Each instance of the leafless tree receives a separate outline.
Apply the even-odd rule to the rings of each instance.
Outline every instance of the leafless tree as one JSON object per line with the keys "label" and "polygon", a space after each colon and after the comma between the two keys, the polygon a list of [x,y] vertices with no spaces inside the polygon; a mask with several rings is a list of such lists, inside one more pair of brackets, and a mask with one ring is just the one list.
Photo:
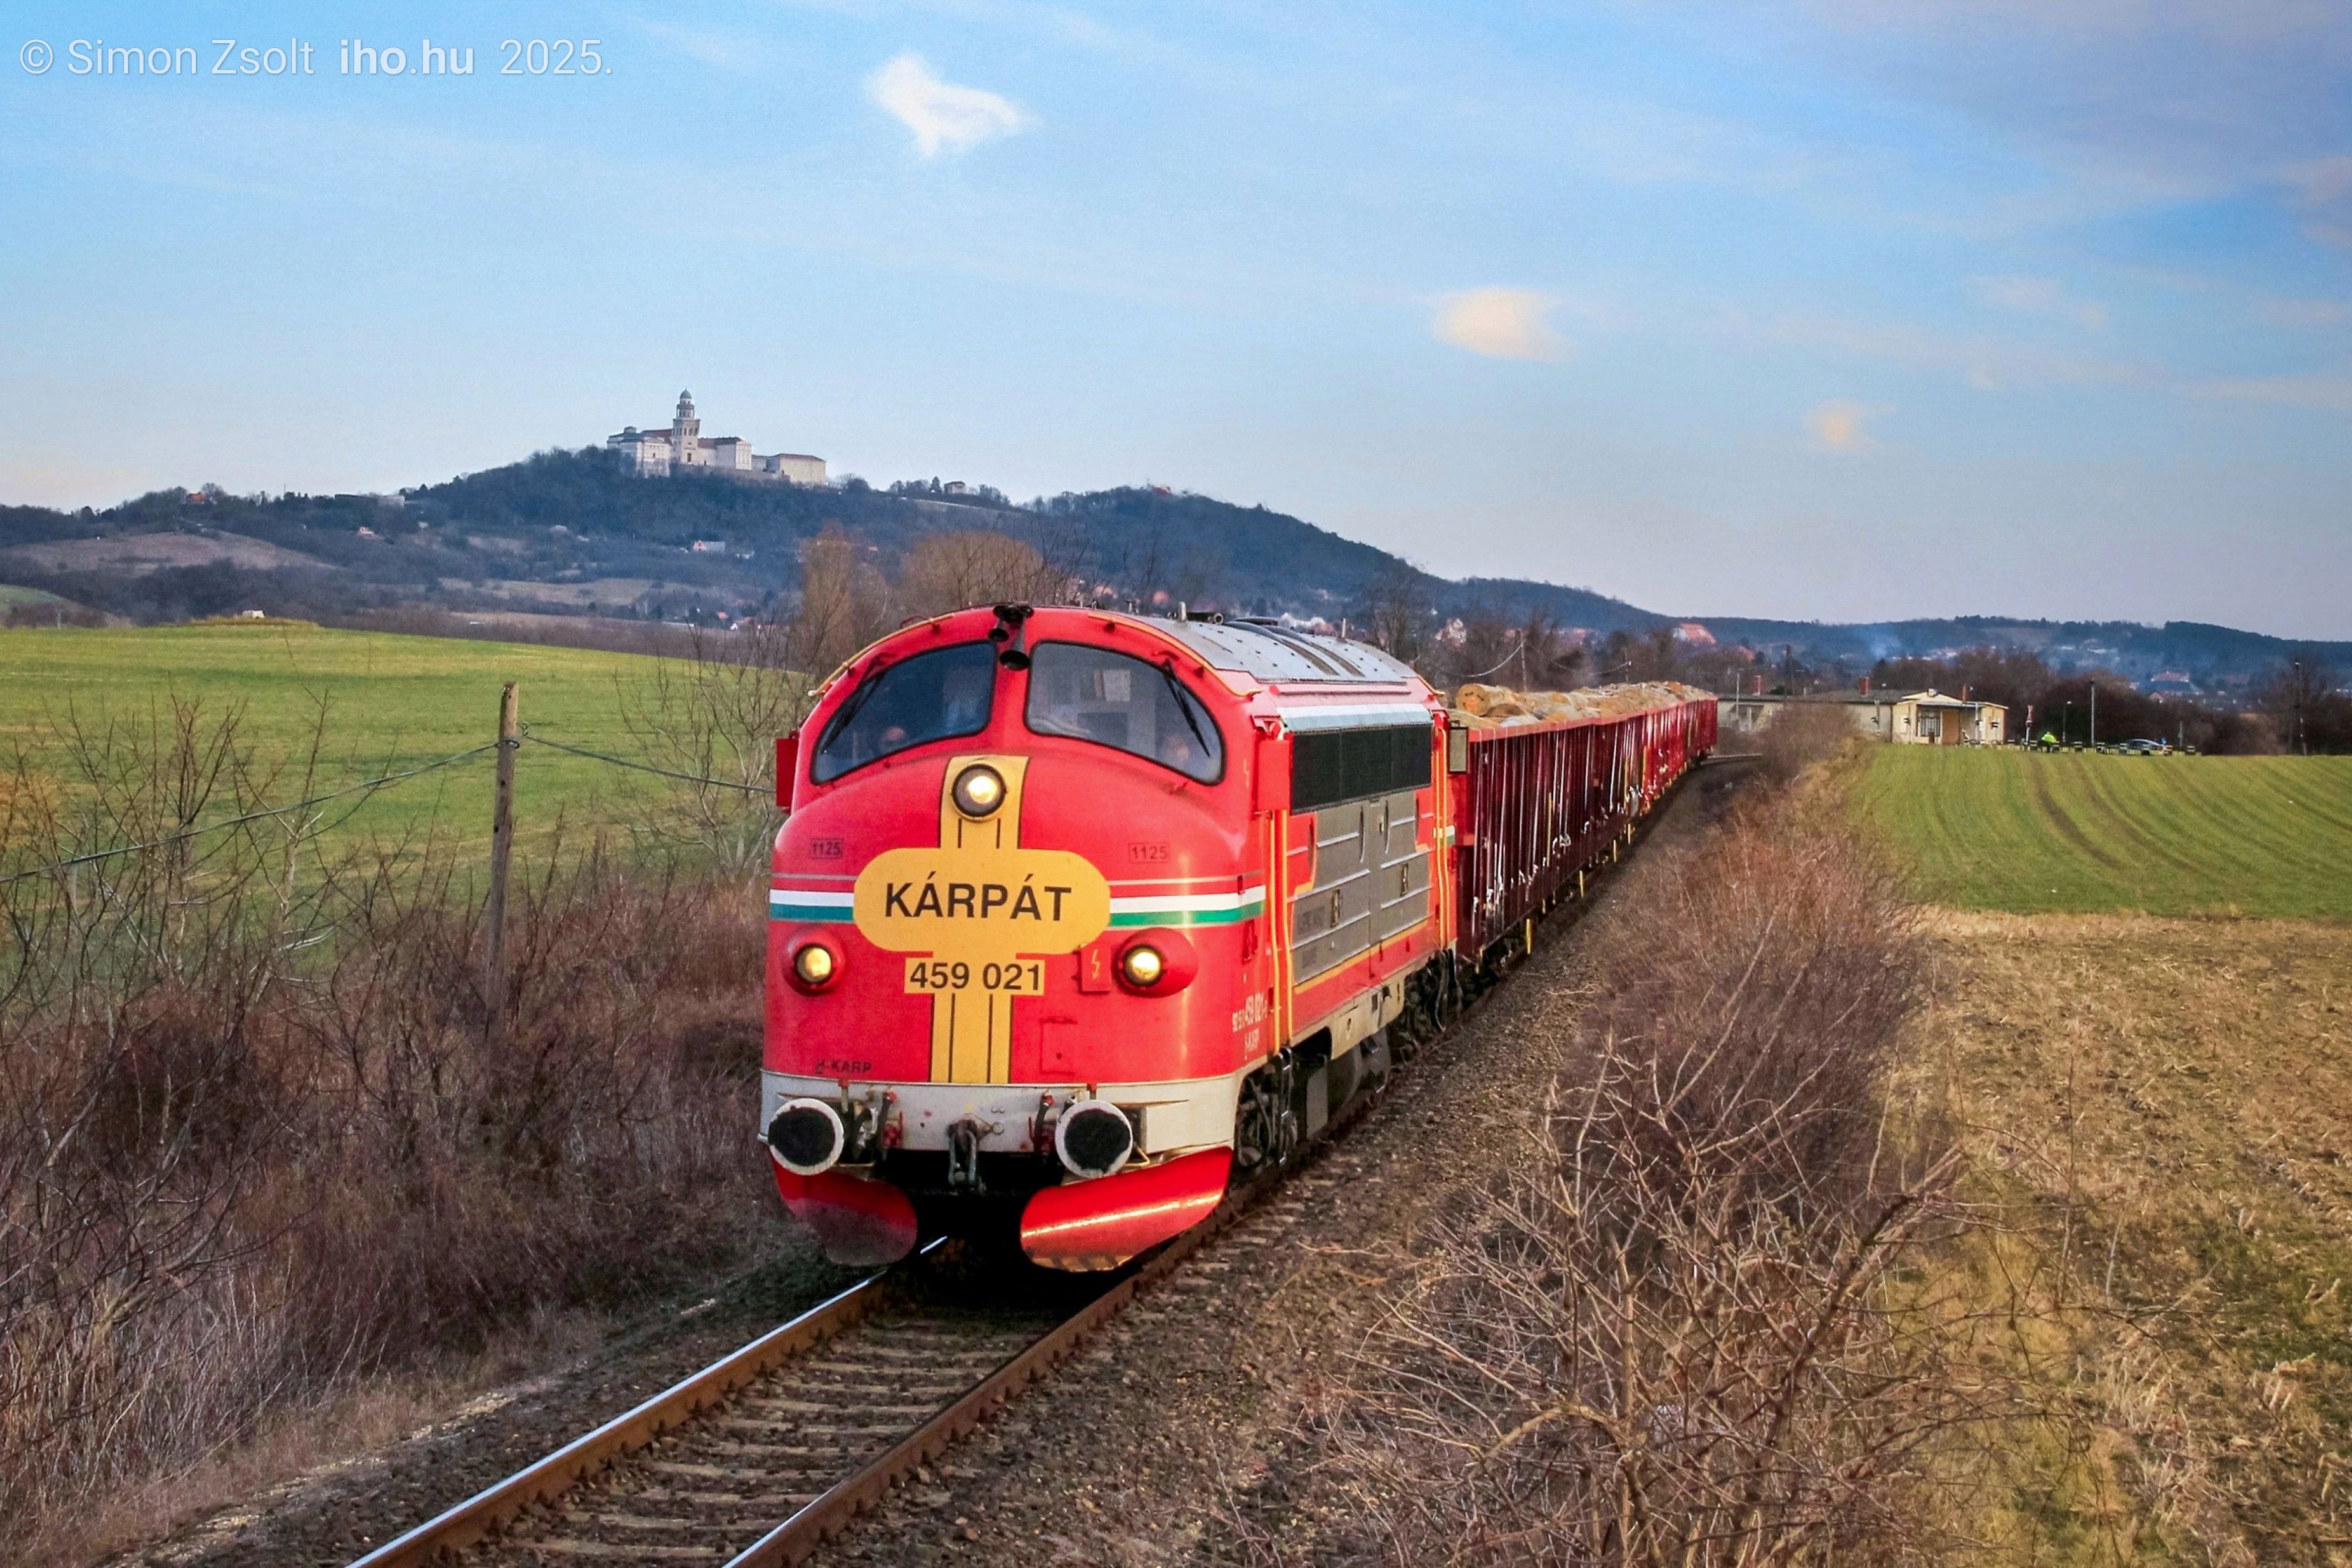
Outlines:
{"label": "leafless tree", "polygon": [[888,587],[871,556],[872,549],[836,528],[829,528],[802,548],[802,590],[789,622],[789,641],[783,658],[788,664],[821,677],[891,628],[897,618]]}
{"label": "leafless tree", "polygon": [[2305,648],[2278,665],[2254,693],[2260,710],[2270,718],[2284,748],[2292,753],[2309,754],[2316,741],[2319,750],[2336,750],[2352,742],[2352,702],[2336,694],[2336,676],[2323,658]]}
{"label": "leafless tree", "polygon": [[908,549],[900,572],[898,599],[908,615],[932,616],[972,606],[1002,602],[1054,603],[1066,596],[1070,572],[1050,564],[1034,546],[1002,533],[982,530],[957,530],[926,535]]}
{"label": "leafless tree", "polygon": [[1428,657],[1435,617],[1425,574],[1409,562],[1391,559],[1367,582],[1359,606],[1361,622],[1370,640],[1398,659],[1418,666]]}

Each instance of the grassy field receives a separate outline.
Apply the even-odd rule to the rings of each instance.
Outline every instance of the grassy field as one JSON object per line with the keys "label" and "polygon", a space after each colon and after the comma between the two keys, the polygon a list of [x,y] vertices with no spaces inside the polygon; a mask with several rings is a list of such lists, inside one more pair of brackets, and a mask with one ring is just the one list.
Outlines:
{"label": "grassy field", "polygon": [[1969,1194],[1994,1223],[1946,1270],[1991,1321],[2017,1323],[2003,1366],[2038,1420],[2007,1432],[1986,1493],[1992,1559],[2059,1564],[2342,1563],[2352,1559],[2352,1324],[2344,1285],[2352,1279],[2352,758],[2158,758],[1881,747],[1849,758],[1852,809],[1906,870],[1940,956],[1913,1068],[1970,1154]]}
{"label": "grassy field", "polygon": [[2136,911],[2161,915],[2231,914],[2286,918],[2352,919],[2352,758],[2237,758],[2144,757],[1889,746],[1870,749],[1851,785],[1855,809],[1907,869],[1915,894],[1933,904],[2031,914]]}
{"label": "grassy field", "polygon": [[[286,756],[306,747],[322,702],[326,708],[326,741],[320,790],[413,767],[494,739],[500,683],[519,681],[522,721],[541,735],[624,757],[633,749],[621,720],[623,686],[644,676],[651,662],[635,654],[274,625],[0,632],[0,758],[24,745],[56,773],[57,729],[71,713],[87,728],[108,723],[146,725],[176,699],[199,701],[208,716],[241,704],[243,731],[268,755]],[[407,835],[425,826],[465,844],[488,838],[493,758],[488,754],[368,797],[341,827],[345,834]],[[517,759],[518,842],[545,842],[562,815],[570,831],[611,821],[620,800],[644,778],[543,747],[526,746]]]}
{"label": "grassy field", "polygon": [[1971,1193],[1995,1224],[1975,1257],[1975,1295],[1990,1310],[2016,1296],[2037,1323],[2011,1364],[2047,1417],[2032,1443],[2014,1433],[2006,1483],[1990,1493],[2015,1549],[1992,1560],[2053,1564],[2344,1563],[2352,1545],[2352,926],[2316,922],[1945,912],[1928,916],[1944,974],[1916,1057],[1971,1155]]}

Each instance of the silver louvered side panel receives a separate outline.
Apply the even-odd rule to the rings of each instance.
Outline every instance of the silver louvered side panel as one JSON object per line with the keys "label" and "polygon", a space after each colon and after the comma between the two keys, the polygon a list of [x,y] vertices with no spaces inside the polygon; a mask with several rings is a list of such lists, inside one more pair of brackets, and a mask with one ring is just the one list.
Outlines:
{"label": "silver louvered side panel", "polygon": [[1295,980],[1304,981],[1348,961],[1425,919],[1429,909],[1430,855],[1418,847],[1414,792],[1403,792],[1323,808],[1315,813],[1317,841],[1313,887],[1292,902],[1292,956]]}

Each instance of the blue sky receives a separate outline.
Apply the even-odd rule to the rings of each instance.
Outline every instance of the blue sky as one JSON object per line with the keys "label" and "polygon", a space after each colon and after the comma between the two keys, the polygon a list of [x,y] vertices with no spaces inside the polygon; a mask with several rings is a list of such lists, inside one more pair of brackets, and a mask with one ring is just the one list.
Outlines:
{"label": "blue sky", "polygon": [[[100,505],[164,484],[327,491],[418,484],[656,420],[690,386],[711,432],[825,456],[838,475],[963,477],[1022,496],[1149,480],[1290,511],[1449,573],[1515,573],[1591,586],[1668,612],[1855,619],[1969,612],[2218,621],[2295,636],[2352,637],[2352,6],[2340,0],[1835,0],[1424,7],[1369,4],[1078,9],[1048,5],[14,5],[0,61],[0,282],[10,312],[0,368],[0,501]],[[308,42],[313,75],[215,75],[219,37],[258,51]],[[592,38],[602,74],[533,76],[518,43]],[[85,46],[195,50],[196,74],[127,75]],[[407,75],[342,73],[341,42],[407,55]],[[415,75],[424,40],[475,51],[471,77]]]}

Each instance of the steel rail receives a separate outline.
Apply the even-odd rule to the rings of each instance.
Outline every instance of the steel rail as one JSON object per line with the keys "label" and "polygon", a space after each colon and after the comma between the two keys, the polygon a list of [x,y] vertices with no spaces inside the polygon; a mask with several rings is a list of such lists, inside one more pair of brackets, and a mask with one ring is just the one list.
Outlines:
{"label": "steel rail", "polygon": [[644,1447],[711,1404],[861,1321],[880,1299],[895,1268],[877,1271],[541,1459],[466,1500],[356,1561],[350,1568],[410,1568],[473,1544],[536,1502],[557,1497],[616,1458]]}
{"label": "steel rail", "polygon": [[[1207,1219],[1160,1246],[1138,1267],[1061,1323],[1050,1329],[882,1453],[864,1463],[724,1564],[726,1568],[797,1565],[885,1497],[897,1483],[982,1425],[994,1410],[1069,1358],[1118,1312],[1308,1166],[1389,1095],[1385,1087],[1360,1098],[1280,1167],[1234,1189]],[[711,1405],[864,1319],[905,1263],[877,1272],[625,1413],[354,1562],[349,1568],[411,1568],[478,1542],[532,1505],[559,1496],[616,1458],[640,1448]],[[1659,819],[1666,800],[1696,768],[1695,765],[1674,781],[1650,810],[1631,824],[1627,843],[1637,845]],[[1502,988],[1492,985],[1462,1006],[1437,1038],[1451,1035],[1477,1016]],[[1592,902],[1591,895],[1560,902],[1537,918],[1547,925],[1572,908],[1579,919]],[[928,1257],[945,1243],[934,1239],[908,1262]]]}
{"label": "steel rail", "polygon": [[1253,1184],[1246,1199],[1228,1212],[1225,1205],[1206,1222],[1173,1239],[1136,1270],[1026,1347],[891,1448],[864,1465],[729,1562],[725,1568],[758,1568],[802,1563],[827,1539],[880,1500],[900,1480],[980,1426],[994,1409],[1068,1358],[1143,1290],[1162,1279],[1202,1245],[1228,1226],[1276,1183]]}
{"label": "steel rail", "polygon": [[[1387,1096],[1385,1088],[1363,1096],[1299,1151],[1303,1155],[1235,1190],[1207,1220],[1163,1244],[1142,1266],[1011,1359],[906,1437],[845,1478],[727,1563],[724,1568],[794,1568],[865,1511],[878,1503],[897,1483],[979,1427],[995,1408],[1066,1361],[1117,1313],[1308,1166]],[[1477,1016],[1501,988],[1494,986],[1469,1001],[1442,1032],[1450,1035]],[[1653,810],[1632,824],[1631,842],[1644,838],[1674,789],[1671,784]],[[1571,906],[1565,900],[1540,917],[1547,922]],[[1590,896],[1576,901],[1578,918],[1591,903]]]}

